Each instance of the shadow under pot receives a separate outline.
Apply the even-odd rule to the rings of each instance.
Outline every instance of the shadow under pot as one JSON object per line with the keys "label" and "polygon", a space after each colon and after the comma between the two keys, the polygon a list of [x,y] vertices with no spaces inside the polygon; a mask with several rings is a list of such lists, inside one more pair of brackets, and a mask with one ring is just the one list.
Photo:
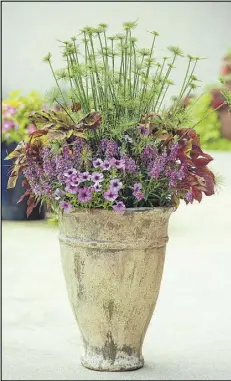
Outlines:
{"label": "shadow under pot", "polygon": [[6,143],[2,143],[2,150],[1,154],[2,164],[1,188],[2,196],[2,220],[40,220],[45,218],[45,208],[39,203],[36,208],[35,207],[31,214],[27,219],[27,197],[21,202],[17,204],[19,198],[26,192],[22,185],[23,175],[21,175],[17,181],[15,188],[7,189],[7,185],[11,168],[12,168],[13,162],[12,160],[4,160],[7,155],[14,150],[17,144],[13,143],[8,144]]}

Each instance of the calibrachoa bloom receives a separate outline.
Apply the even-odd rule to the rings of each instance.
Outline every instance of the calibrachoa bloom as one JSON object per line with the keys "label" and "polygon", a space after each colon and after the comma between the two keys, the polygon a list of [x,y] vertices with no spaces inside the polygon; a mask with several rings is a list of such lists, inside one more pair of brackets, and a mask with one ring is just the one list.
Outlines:
{"label": "calibrachoa bloom", "polygon": [[122,182],[118,179],[114,179],[110,181],[110,189],[116,192],[118,192],[122,187]]}
{"label": "calibrachoa bloom", "polygon": [[102,166],[101,166],[103,170],[110,170],[111,166],[110,161],[106,160],[102,163]]}
{"label": "calibrachoa bloom", "polygon": [[118,195],[119,194],[111,189],[110,189],[105,192],[104,193],[104,198],[109,201],[115,201],[117,199]]}
{"label": "calibrachoa bloom", "polygon": [[100,192],[102,188],[102,185],[99,183],[94,183],[93,187],[96,192]]}
{"label": "calibrachoa bloom", "polygon": [[66,192],[69,193],[74,194],[78,193],[79,188],[77,187],[79,186],[73,185],[70,183],[68,183],[65,188]]}
{"label": "calibrachoa bloom", "polygon": [[92,192],[91,188],[80,188],[78,192],[78,200],[81,202],[87,202],[91,200],[92,198]]}
{"label": "calibrachoa bloom", "polygon": [[125,169],[125,160],[123,159],[119,159],[121,160],[113,158],[110,160],[111,168],[124,169]]}
{"label": "calibrachoa bloom", "polygon": [[71,176],[76,174],[77,173],[76,169],[72,168],[68,169],[68,170],[64,172],[64,177],[70,178]]}
{"label": "calibrachoa bloom", "polygon": [[102,160],[98,158],[99,159],[94,160],[93,162],[93,166],[94,168],[98,168],[102,166],[103,162]]}
{"label": "calibrachoa bloom", "polygon": [[68,186],[69,184],[74,187],[76,187],[80,184],[81,180],[80,179],[80,175],[76,174],[72,174],[74,175],[70,176],[70,178],[68,178],[67,182]]}
{"label": "calibrachoa bloom", "polygon": [[60,208],[64,210],[64,212],[69,213],[72,208],[72,205],[68,202],[62,200],[59,204]]}
{"label": "calibrachoa bloom", "polygon": [[104,178],[104,175],[102,173],[98,172],[93,172],[91,176],[92,181],[96,183],[102,182]]}
{"label": "calibrachoa bloom", "polygon": [[87,181],[91,179],[91,174],[90,176],[89,172],[84,172],[80,174],[80,178],[82,182]]}
{"label": "calibrachoa bloom", "polygon": [[123,212],[126,208],[125,204],[121,201],[118,202],[114,205],[112,207],[114,211],[118,213]]}
{"label": "calibrachoa bloom", "polygon": [[132,190],[133,188],[133,193],[136,192],[140,192],[142,188],[142,184],[140,183],[136,183],[134,184]]}

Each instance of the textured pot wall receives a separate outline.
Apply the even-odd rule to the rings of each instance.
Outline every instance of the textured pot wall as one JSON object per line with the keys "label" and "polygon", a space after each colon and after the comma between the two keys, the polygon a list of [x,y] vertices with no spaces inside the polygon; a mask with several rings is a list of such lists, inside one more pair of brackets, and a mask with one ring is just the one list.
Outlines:
{"label": "textured pot wall", "polygon": [[117,214],[110,211],[82,209],[68,214],[60,215],[60,238],[62,262],[69,298],[83,338],[85,353],[81,362],[87,367],[100,370],[120,370],[135,369],[143,366],[142,349],[142,343],[155,306],[159,291],[163,268],[167,235],[168,220],[172,210],[156,208],[139,211],[129,210],[122,214]]}

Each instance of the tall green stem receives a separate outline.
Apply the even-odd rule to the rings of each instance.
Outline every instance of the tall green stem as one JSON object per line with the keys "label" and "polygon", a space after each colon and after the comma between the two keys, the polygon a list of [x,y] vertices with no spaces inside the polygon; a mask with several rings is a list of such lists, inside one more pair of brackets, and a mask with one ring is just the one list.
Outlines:
{"label": "tall green stem", "polygon": [[176,59],[176,53],[173,58],[172,63],[170,64],[168,69],[166,73],[162,84],[161,87],[160,91],[154,106],[154,111],[155,111],[160,97],[163,89],[169,76],[173,66]]}

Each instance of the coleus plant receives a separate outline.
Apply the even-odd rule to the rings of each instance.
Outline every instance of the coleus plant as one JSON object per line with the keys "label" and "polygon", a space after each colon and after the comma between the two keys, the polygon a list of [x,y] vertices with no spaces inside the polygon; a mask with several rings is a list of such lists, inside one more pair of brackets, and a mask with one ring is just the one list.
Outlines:
{"label": "coleus plant", "polygon": [[[187,54],[188,64],[180,92],[169,109],[164,104],[165,97],[172,83],[170,76],[176,62],[183,54],[178,47],[168,47],[170,57],[164,57],[160,63],[154,58],[155,46],[158,32],[151,32],[153,37],[151,49],[138,49],[136,38],[131,34],[137,23],[128,22],[123,24],[123,33],[108,37],[106,24],[101,24],[96,28],[86,27],[81,30],[79,41],[73,36],[70,42],[63,40],[62,45],[65,68],[55,71],[52,64],[50,52],[45,58],[52,71],[57,87],[48,94],[51,102],[59,105],[61,111],[46,111],[31,113],[30,120],[37,128],[26,141],[22,141],[8,157],[16,160],[7,187],[14,187],[20,173],[24,174],[26,192],[22,198],[28,196],[28,216],[40,200],[56,211],[61,209],[67,212],[79,207],[112,209],[116,212],[123,212],[126,208],[137,207],[162,207],[177,206],[182,198],[187,204],[196,200],[200,202],[203,194],[208,196],[214,194],[215,176],[207,166],[213,158],[201,150],[199,137],[194,129],[194,125],[184,128],[188,122],[188,111],[184,106],[182,101],[196,87],[197,80],[194,71],[199,58]],[[62,91],[62,80],[70,85],[69,91]],[[76,46],[78,42],[83,42],[83,47]]]}

